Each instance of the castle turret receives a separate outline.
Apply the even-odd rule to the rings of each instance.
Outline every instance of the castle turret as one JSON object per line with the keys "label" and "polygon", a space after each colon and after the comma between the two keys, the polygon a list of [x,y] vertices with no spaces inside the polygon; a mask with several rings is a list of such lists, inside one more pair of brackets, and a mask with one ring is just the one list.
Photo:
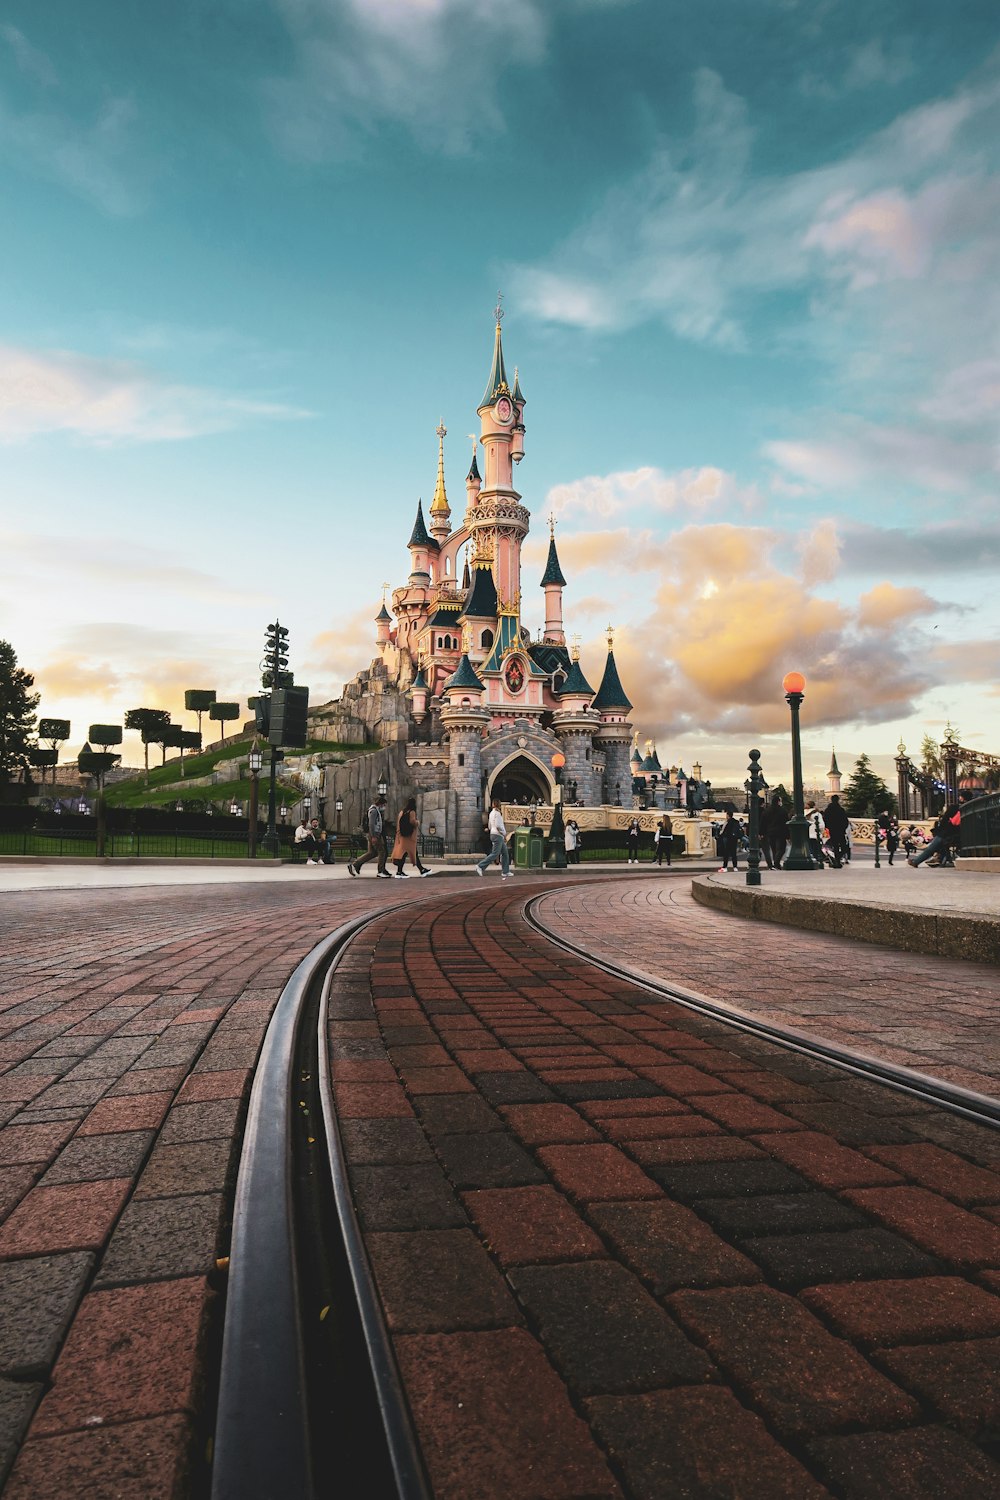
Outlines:
{"label": "castle turret", "polygon": [[841,790],[841,781],[842,777],[837,763],[835,749],[835,747],[832,752],[831,766],[827,774],[829,795],[839,794]]}
{"label": "castle turret", "polygon": [[477,844],[482,830],[482,740],[490,722],[489,712],[481,706],[485,689],[467,655],[463,653],[459,666],[444,685],[442,693],[445,703],[441,711],[441,721],[449,746],[449,788],[455,796],[456,848],[463,851]]}
{"label": "castle turret", "polygon": [[409,582],[413,585],[425,584],[431,581],[432,558],[438,550],[438,543],[427,533],[422,508],[422,502],[418,500],[418,507],[414,525],[408,545],[411,555],[411,570]]}
{"label": "castle turret", "polygon": [[518,371],[515,366],[515,378],[512,399],[515,409],[515,421],[512,432],[511,456],[514,463],[520,463],[524,453],[523,441],[525,429],[523,421],[523,409],[526,401],[520,389]]}
{"label": "castle turret", "polygon": [[495,335],[493,357],[485,392],[478,410],[481,423],[481,439],[484,455],[485,479],[474,510],[468,519],[475,533],[487,529],[495,543],[494,574],[501,607],[520,615],[520,548],[529,526],[529,512],[520,503],[521,496],[512,485],[514,428],[518,420],[518,411],[506,376],[501,328],[502,308],[498,302],[495,312]]}
{"label": "castle turret", "polygon": [[417,673],[410,687],[413,716],[416,723],[420,725],[426,717],[427,711],[427,702],[429,690],[422,663],[419,663]]}
{"label": "castle turret", "polygon": [[632,741],[632,726],[627,718],[632,706],[621,684],[613,651],[613,628],[609,625],[607,635],[608,651],[604,674],[600,686],[591,706],[600,716],[600,726],[597,737],[605,749],[605,788],[608,801],[613,802],[631,786],[631,769],[629,752]]}
{"label": "castle turret", "polygon": [[553,727],[566,758],[563,785],[575,786],[578,798],[591,805],[601,801],[601,788],[591,756],[594,735],[599,723],[598,717],[589,707],[595,693],[580,668],[578,647],[574,646],[570,670],[558,691],[559,707],[553,718]]}
{"label": "castle turret", "polygon": [[392,617],[388,610],[383,596],[381,608],[375,619],[377,629],[376,644],[380,649],[390,643]]}
{"label": "castle turret", "polygon": [[435,489],[430,508],[431,534],[440,546],[444,543],[451,531],[450,512],[445,486],[443,448],[443,441],[448,431],[441,422],[436,430],[439,442],[438,468]]}
{"label": "castle turret", "polygon": [[477,461],[478,439],[472,435],[473,444],[471,464],[466,479],[467,503],[467,510],[475,510],[482,483]]}
{"label": "castle turret", "polygon": [[541,585],[545,592],[545,621],[543,638],[545,642],[565,646],[565,636],[563,624],[562,591],[566,584],[559,562],[556,548],[554,532],[554,517],[550,517],[550,540],[546,567],[541,580]]}

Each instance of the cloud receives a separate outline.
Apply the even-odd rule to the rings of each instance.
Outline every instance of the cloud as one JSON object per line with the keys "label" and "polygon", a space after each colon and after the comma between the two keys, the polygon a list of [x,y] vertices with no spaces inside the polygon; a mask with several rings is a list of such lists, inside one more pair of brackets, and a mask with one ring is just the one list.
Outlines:
{"label": "cloud", "polygon": [[670,475],[655,467],[645,466],[632,470],[600,476],[593,475],[551,487],[546,497],[546,508],[564,516],[577,514],[610,517],[623,511],[644,510],[663,513],[685,512],[699,514],[718,509],[752,511],[760,506],[762,498],[756,486],[739,484],[733,476],[714,466],[686,469]]}
{"label": "cloud", "polygon": [[88,120],[71,115],[58,86],[59,80],[52,61],[13,25],[0,26],[0,42],[7,45],[25,82],[33,86],[38,100],[35,108],[18,108],[0,93],[0,158],[17,171],[27,170],[64,188],[116,218],[138,214],[147,203],[149,171],[142,159],[137,142],[138,109],[133,98],[127,95],[104,97]]}
{"label": "cloud", "polygon": [[103,446],[119,442],[178,441],[265,420],[300,420],[313,413],[282,403],[258,400],[203,388],[173,384],[135,364],[63,351],[39,351],[0,344],[0,443],[21,442],[43,434],[66,432],[90,443]]}
{"label": "cloud", "polygon": [[848,522],[840,526],[842,549],[841,574],[868,574],[891,567],[896,574],[905,577],[986,572],[995,575],[1000,569],[1000,525],[990,517],[981,523],[962,521],[923,527],[886,527]]}
{"label": "cloud", "polygon": [[501,99],[503,73],[508,66],[537,64],[543,58],[553,5],[539,0],[443,0],[275,0],[291,39],[297,63],[293,72],[265,83],[265,100],[274,134],[288,153],[311,160],[356,154],[366,139],[387,124],[404,127],[424,148],[458,156],[506,129]]}
{"label": "cloud", "polygon": [[376,629],[374,621],[379,607],[377,599],[370,607],[357,610],[340,621],[335,629],[321,632],[310,641],[303,664],[303,674],[309,676],[310,702],[316,705],[340,696],[344,684],[377,656],[375,640]]}
{"label": "cloud", "polygon": [[173,599],[201,599],[228,605],[262,603],[267,596],[261,591],[249,589],[230,576],[215,575],[179,562],[168,551],[112,535],[62,536],[59,546],[54,546],[51,535],[7,533],[0,559],[0,578],[6,573],[10,580],[30,574],[36,580],[60,579],[74,584],[113,585],[118,594],[133,590],[148,600],[152,592]]}
{"label": "cloud", "polygon": [[[822,165],[782,174],[754,168],[755,123],[745,102],[708,69],[694,77],[695,123],[686,139],[657,139],[641,169],[609,191],[590,216],[539,262],[510,266],[505,284],[538,320],[598,336],[660,322],[679,339],[736,353],[780,353],[822,362],[830,410],[803,420],[801,433],[777,433],[768,449],[782,471],[775,485],[825,491],[891,476],[911,487],[961,493],[995,470],[995,349],[984,342],[1000,322],[1000,82],[1000,57],[995,57],[946,97],[926,101]],[[887,56],[874,49],[856,59],[855,81],[874,80]],[[957,439],[947,430],[953,421],[963,427]]]}
{"label": "cloud", "polygon": [[890,582],[882,582],[860,597],[857,622],[864,628],[882,630],[891,629],[901,622],[922,614],[936,613],[946,606],[933,599],[922,589],[915,587],[898,587]]}
{"label": "cloud", "polygon": [[812,585],[831,580],[837,575],[841,554],[841,545],[836,522],[829,518],[818,521],[809,533],[799,539],[796,546],[800,557],[803,584]]}

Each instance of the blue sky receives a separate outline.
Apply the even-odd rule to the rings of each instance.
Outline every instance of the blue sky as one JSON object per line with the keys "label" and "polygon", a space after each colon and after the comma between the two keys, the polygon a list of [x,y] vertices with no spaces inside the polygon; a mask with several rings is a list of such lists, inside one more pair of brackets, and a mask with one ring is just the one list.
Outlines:
{"label": "blue sky", "polygon": [[610,617],[638,728],[675,762],[699,758],[716,780],[742,773],[749,744],[786,775],[782,674],[806,672],[806,775],[867,750],[885,767],[901,735],[912,749],[951,718],[971,747],[1000,748],[997,478],[1000,42],[993,4],[904,0],[505,0],[154,0],[142,6],[13,3],[0,11],[0,630],[39,680],[43,712],[72,718],[75,736],[138,705],[180,709],[186,686],[244,699],[253,688],[264,625],[277,615],[291,627],[293,666],[321,702],[368,659],[382,580],[401,581],[416,498],[433,492],[438,418],[444,417],[449,498],[460,512],[475,411],[489,362],[496,287],[506,294],[505,347],[528,395],[526,456],[517,476],[537,523],[526,551],[525,624],[541,624],[542,517],[556,512],[570,630],[580,632],[585,670],[600,671],[602,629]]}

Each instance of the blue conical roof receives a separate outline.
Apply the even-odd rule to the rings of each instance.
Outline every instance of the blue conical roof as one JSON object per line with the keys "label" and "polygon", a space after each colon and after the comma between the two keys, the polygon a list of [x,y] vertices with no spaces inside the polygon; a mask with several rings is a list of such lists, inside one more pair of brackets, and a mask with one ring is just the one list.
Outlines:
{"label": "blue conical roof", "polygon": [[438,545],[430,537],[426,528],[422,508],[422,501],[418,501],[416,518],[408,545],[410,547],[429,547]]}
{"label": "blue conical roof", "polygon": [[632,706],[625,693],[619,677],[613,651],[609,649],[604,673],[601,684],[591,706],[601,712],[616,710],[629,711]]}
{"label": "blue conical roof", "polygon": [[546,567],[541,580],[541,586],[556,584],[560,586],[566,586],[566,580],[562,573],[558,559],[554,535],[551,536],[549,546]]}
{"label": "blue conical roof", "polygon": [[467,476],[467,480],[481,481],[481,476],[478,467],[476,450],[474,448],[470,467]]}
{"label": "blue conical roof", "polygon": [[428,686],[424,673],[422,665],[418,666],[417,674],[411,685],[411,690],[426,690]]}
{"label": "blue conical roof", "polygon": [[388,611],[384,599],[381,608],[378,614],[375,618],[377,623],[391,622],[392,616]]}
{"label": "blue conical roof", "polygon": [[584,696],[592,698],[595,694],[593,689],[584,676],[578,660],[573,660],[568,676],[558,690],[559,696]]}
{"label": "blue conical roof", "polygon": [[463,608],[463,616],[468,617],[493,619],[498,615],[498,598],[491,565],[479,563],[474,570],[472,585]]}
{"label": "blue conical roof", "polygon": [[467,654],[463,653],[460,663],[454,674],[445,682],[443,690],[445,692],[452,688],[467,688],[484,691],[484,685],[477,675],[469,659]]}
{"label": "blue conical roof", "polygon": [[501,395],[510,395],[510,388],[508,384],[505,370],[502,343],[501,326],[498,320],[496,326],[493,360],[484,395],[479,406],[489,406]]}

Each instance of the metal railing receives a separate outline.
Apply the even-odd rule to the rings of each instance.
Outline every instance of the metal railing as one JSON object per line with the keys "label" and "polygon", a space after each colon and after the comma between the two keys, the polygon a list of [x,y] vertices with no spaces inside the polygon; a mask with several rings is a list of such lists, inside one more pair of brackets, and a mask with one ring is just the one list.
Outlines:
{"label": "metal railing", "polygon": [[1000,857],[1000,792],[992,792],[972,800],[961,807],[960,849],[962,857]]}

